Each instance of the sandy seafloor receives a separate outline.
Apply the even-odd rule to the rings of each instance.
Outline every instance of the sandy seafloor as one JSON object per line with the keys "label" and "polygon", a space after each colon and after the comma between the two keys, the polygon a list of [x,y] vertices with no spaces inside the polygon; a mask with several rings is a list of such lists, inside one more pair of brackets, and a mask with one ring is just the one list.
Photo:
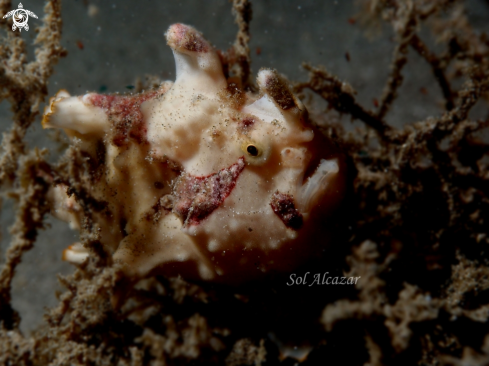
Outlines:
{"label": "sandy seafloor", "polygon": [[[163,35],[170,24],[180,22],[195,26],[218,48],[227,49],[234,41],[236,29],[231,12],[231,3],[226,0],[144,1],[119,0],[115,1],[67,0],[63,2],[63,44],[69,53],[55,68],[55,74],[51,77],[49,89],[50,96],[62,87],[75,96],[90,91],[129,92],[128,86],[134,85],[136,78],[150,74],[157,75],[164,79],[174,80],[173,57]],[[322,64],[330,71],[351,83],[358,93],[358,100],[367,107],[373,107],[373,99],[380,96],[387,74],[393,47],[392,31],[385,25],[376,37],[366,37],[365,29],[358,22],[352,24],[359,9],[352,0],[298,1],[294,0],[253,1],[253,20],[251,24],[251,46],[254,74],[262,67],[275,68],[292,80],[303,80],[308,76],[299,66],[304,60],[314,65]],[[43,308],[56,305],[55,291],[61,290],[55,275],[71,273],[73,267],[61,261],[61,249],[77,240],[77,233],[70,230],[67,224],[49,218],[50,227],[41,233],[34,249],[25,255],[14,280],[13,305],[22,315],[21,330],[30,332],[42,322]],[[393,125],[415,122],[440,113],[441,94],[428,66],[417,54],[410,50],[408,64],[403,73],[405,80],[399,92],[400,96],[386,120]],[[489,32],[489,0],[470,0],[467,4],[472,25],[479,30]],[[43,131],[39,122],[29,130],[28,139],[31,147],[51,148],[50,160],[55,161],[59,155],[48,135],[47,131]],[[2,257],[9,242],[8,228],[13,222],[12,201],[5,201],[1,216],[2,239],[0,246]],[[0,105],[0,128],[3,133],[8,129],[11,115],[7,101]],[[25,0],[22,5],[42,18],[43,1]],[[29,22],[31,29],[22,36],[32,44],[39,20],[31,18]],[[89,16],[89,6],[98,8],[98,14]],[[426,88],[427,93],[420,93],[420,88]],[[480,113],[476,107],[472,113]]]}

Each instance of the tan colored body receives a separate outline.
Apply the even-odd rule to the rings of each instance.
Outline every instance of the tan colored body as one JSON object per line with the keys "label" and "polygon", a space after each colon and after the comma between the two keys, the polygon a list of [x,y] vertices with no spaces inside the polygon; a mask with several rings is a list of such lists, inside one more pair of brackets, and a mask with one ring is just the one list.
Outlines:
{"label": "tan colored body", "polygon": [[[259,95],[246,94],[238,90],[230,93],[219,58],[210,44],[193,28],[177,23],[167,33],[168,43],[173,49],[177,66],[176,82],[163,84],[159,90],[135,96],[106,96],[90,94],[80,97],[71,97],[64,91],[52,100],[43,120],[44,127],[63,128],[71,138],[80,140],[80,148],[95,161],[100,160],[100,146],[103,146],[103,163],[96,165],[91,194],[97,199],[107,203],[107,211],[95,215],[101,229],[102,243],[115,261],[123,263],[127,276],[136,279],[155,273],[181,276],[185,278],[228,283],[238,283],[258,278],[272,271],[289,271],[327,244],[328,231],[327,218],[338,205],[344,193],[345,166],[342,158],[333,145],[305,122],[303,105],[290,92],[285,81],[273,70],[261,70],[258,76]],[[52,200],[60,218],[77,222],[81,213],[64,203],[63,187],[58,186]],[[83,259],[78,245],[75,252],[65,251],[65,257],[75,262]]]}

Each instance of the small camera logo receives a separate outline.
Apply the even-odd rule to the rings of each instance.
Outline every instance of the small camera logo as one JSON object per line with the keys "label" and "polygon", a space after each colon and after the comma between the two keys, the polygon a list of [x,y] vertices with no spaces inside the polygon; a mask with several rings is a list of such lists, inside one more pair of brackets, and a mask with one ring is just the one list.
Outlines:
{"label": "small camera logo", "polygon": [[28,10],[24,9],[23,10],[23,5],[19,2],[18,8],[7,13],[7,14],[3,16],[4,19],[9,17],[12,16],[13,18],[13,22],[12,29],[14,32],[17,28],[18,29],[20,33],[23,27],[27,32],[29,30],[28,21],[29,16],[31,16],[35,18],[39,18],[34,13]]}

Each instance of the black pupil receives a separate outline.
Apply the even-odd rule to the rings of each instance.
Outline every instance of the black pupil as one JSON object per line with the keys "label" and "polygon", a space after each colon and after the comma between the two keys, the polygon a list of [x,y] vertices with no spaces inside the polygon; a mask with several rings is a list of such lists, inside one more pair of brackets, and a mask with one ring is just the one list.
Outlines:
{"label": "black pupil", "polygon": [[257,156],[258,154],[258,150],[255,146],[251,145],[250,144],[247,148],[247,152],[251,155],[253,156]]}

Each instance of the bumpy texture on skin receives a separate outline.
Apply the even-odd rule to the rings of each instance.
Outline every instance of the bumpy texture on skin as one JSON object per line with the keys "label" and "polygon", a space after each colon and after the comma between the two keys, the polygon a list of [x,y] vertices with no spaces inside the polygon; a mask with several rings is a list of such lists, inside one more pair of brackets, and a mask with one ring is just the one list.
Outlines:
{"label": "bumpy texture on skin", "polygon": [[[261,93],[256,95],[243,91],[225,79],[219,57],[212,46],[194,28],[176,23],[166,32],[167,40],[174,53],[177,73],[176,81],[163,83],[158,90],[130,96],[88,94],[73,98],[63,90],[52,99],[43,119],[44,127],[62,128],[78,145],[91,165],[92,196],[102,204],[97,221],[101,228],[101,242],[106,250],[113,254],[114,261],[123,263],[127,276],[135,279],[156,273],[171,275],[180,274],[183,278],[229,283],[237,283],[258,278],[269,272],[290,270],[326,245],[328,234],[328,216],[344,195],[345,164],[333,145],[308,124],[303,104],[290,92],[286,81],[273,70],[264,69],[259,72],[257,80]],[[79,228],[82,212],[62,185],[57,185],[50,196],[55,215],[71,223],[73,228]],[[64,257],[73,262],[81,262],[88,254],[81,245],[68,247]]]}

